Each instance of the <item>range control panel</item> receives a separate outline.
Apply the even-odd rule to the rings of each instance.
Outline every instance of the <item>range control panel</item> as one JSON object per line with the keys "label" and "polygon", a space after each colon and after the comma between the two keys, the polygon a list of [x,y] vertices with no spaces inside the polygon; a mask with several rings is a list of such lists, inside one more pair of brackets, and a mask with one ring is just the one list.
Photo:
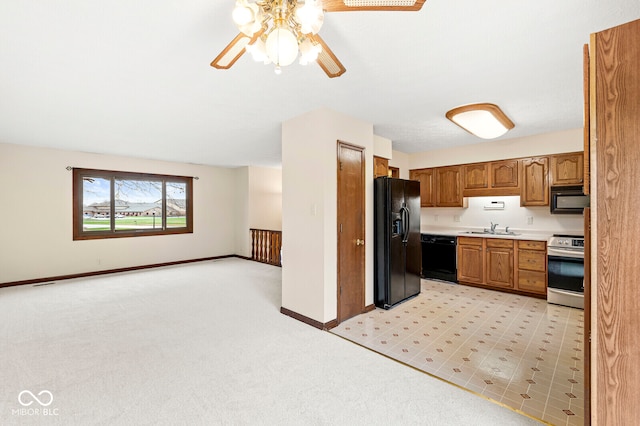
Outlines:
{"label": "range control panel", "polygon": [[559,247],[563,247],[584,248],[584,237],[556,236],[553,236],[548,242],[548,246]]}

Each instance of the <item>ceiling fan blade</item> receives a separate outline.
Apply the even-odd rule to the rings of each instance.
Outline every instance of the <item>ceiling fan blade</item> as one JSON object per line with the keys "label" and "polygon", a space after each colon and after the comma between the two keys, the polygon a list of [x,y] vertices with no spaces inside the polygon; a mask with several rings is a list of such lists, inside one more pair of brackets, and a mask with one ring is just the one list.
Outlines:
{"label": "ceiling fan blade", "polygon": [[345,73],[346,69],[336,56],[319,35],[310,35],[308,36],[315,42],[322,46],[322,51],[319,53],[316,61],[319,65],[330,78],[338,77]]}
{"label": "ceiling fan blade", "polygon": [[239,33],[222,51],[210,64],[213,67],[219,69],[229,69],[245,52],[245,47],[254,43],[264,32],[264,28],[249,37],[243,33]]}
{"label": "ceiling fan blade", "polygon": [[353,11],[419,11],[422,7],[426,0],[323,0],[323,9],[328,12]]}

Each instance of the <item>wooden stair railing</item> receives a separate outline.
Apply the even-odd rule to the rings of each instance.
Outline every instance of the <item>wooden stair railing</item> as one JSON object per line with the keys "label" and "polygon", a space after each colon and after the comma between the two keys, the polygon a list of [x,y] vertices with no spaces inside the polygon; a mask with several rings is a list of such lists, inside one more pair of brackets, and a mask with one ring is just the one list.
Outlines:
{"label": "wooden stair railing", "polygon": [[281,266],[282,233],[282,231],[255,229],[250,229],[251,233],[252,247],[252,260],[277,266]]}

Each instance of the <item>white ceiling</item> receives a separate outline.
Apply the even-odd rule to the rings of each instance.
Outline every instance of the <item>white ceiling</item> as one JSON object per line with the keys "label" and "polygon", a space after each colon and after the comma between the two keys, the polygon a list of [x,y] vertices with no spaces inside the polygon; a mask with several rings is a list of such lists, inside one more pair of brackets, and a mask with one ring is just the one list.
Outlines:
{"label": "white ceiling", "polygon": [[259,165],[278,166],[281,158],[280,127],[282,121],[324,106],[373,124],[375,133],[392,140],[395,149],[408,153],[481,142],[446,120],[443,114],[454,106],[476,102],[491,102],[500,105],[517,126],[502,138],[511,138],[582,127],[582,48],[591,33],[640,18],[640,0],[428,0],[420,12],[363,12],[327,13],[321,35],[348,70],[339,78],[329,79],[317,65],[290,65],[278,77],[271,66],[256,63],[246,54],[229,70],[217,70],[208,65],[238,32],[229,17],[235,0],[110,0],[18,0],[0,2],[0,142],[223,166]]}

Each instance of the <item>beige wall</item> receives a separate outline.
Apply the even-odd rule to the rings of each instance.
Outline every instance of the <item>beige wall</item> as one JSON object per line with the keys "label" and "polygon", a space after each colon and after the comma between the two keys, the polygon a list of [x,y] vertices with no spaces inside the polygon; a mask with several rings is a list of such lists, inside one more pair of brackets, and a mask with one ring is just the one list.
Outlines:
{"label": "beige wall", "polygon": [[583,132],[581,128],[520,138],[498,140],[437,150],[411,154],[409,164],[410,169],[470,163],[514,158],[568,152],[583,151]]}
{"label": "beige wall", "polygon": [[392,159],[392,141],[386,138],[377,135],[373,135],[373,155],[384,158],[388,159]]}
{"label": "beige wall", "polygon": [[279,231],[282,230],[282,169],[251,166],[249,169],[249,204],[248,208],[249,216],[249,224],[250,228],[273,230]]}
{"label": "beige wall", "polygon": [[252,251],[250,228],[273,230],[281,230],[282,218],[282,173],[281,169],[252,166],[235,168],[235,181],[236,195],[235,214],[236,218],[235,225],[235,254],[246,257],[251,257]]}
{"label": "beige wall", "polygon": [[235,254],[246,257],[251,257],[252,250],[251,245],[249,214],[249,167],[240,167],[235,169],[235,218],[234,227],[235,249]]}
{"label": "beige wall", "polygon": [[394,150],[392,153],[392,157],[389,162],[389,166],[395,167],[399,168],[400,174],[400,179],[409,179],[409,168],[410,158],[409,154]]}
{"label": "beige wall", "polygon": [[[235,171],[231,169],[48,149],[6,144],[0,144],[0,179],[3,189],[0,204],[0,283],[42,278],[127,267],[231,254],[235,253],[234,233],[235,225]],[[81,241],[72,241],[72,172],[65,170],[67,166],[86,168],[191,176],[198,176],[200,180],[194,180],[194,233],[190,234]]]}
{"label": "beige wall", "polygon": [[365,147],[366,217],[366,251],[365,304],[373,304],[373,125],[326,109],[320,109],[286,121],[282,127],[282,217],[283,239],[282,307],[323,323],[334,320],[337,316],[337,140]]}

